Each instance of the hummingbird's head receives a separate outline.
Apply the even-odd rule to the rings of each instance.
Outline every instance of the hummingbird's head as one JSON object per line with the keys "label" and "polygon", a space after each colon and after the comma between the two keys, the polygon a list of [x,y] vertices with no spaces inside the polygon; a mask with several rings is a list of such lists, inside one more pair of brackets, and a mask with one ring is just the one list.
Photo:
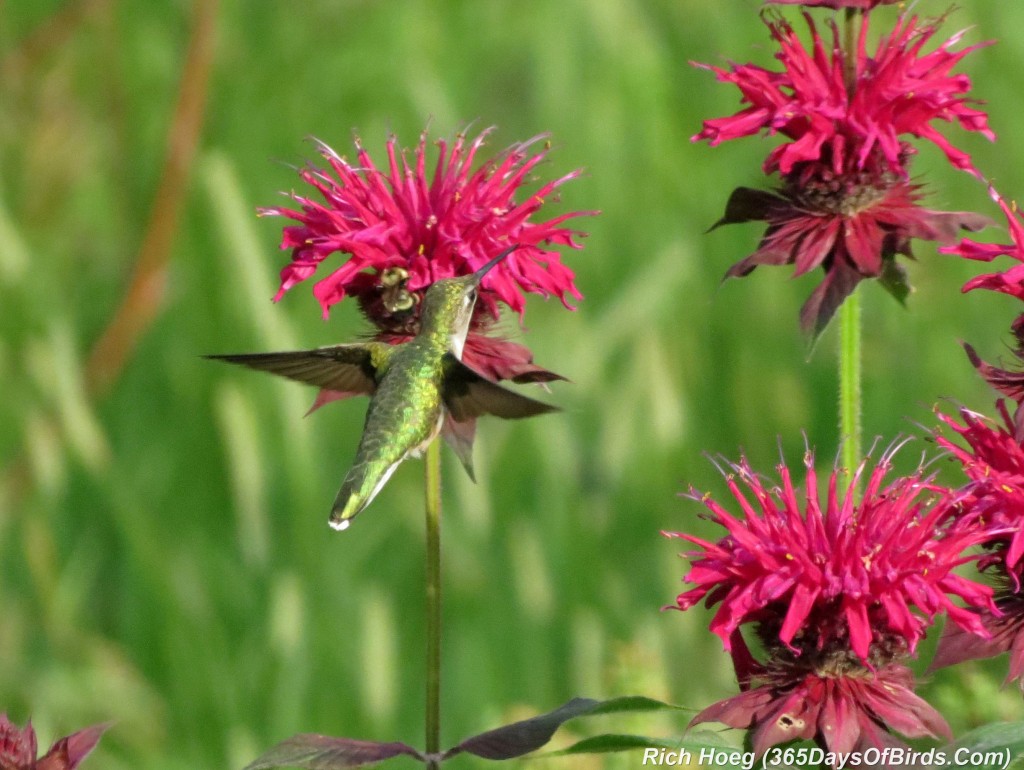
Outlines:
{"label": "hummingbird's head", "polygon": [[421,320],[421,333],[440,333],[450,337],[450,348],[457,357],[461,359],[463,346],[466,338],[476,302],[480,285],[487,272],[518,247],[518,244],[503,251],[475,272],[461,277],[439,280],[428,288],[424,296]]}

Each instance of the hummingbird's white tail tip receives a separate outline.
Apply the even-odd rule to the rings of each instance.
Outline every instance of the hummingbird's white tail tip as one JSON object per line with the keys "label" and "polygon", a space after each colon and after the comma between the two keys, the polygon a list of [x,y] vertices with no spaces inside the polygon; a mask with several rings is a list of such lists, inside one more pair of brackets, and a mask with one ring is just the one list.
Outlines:
{"label": "hummingbird's white tail tip", "polygon": [[350,519],[342,519],[338,520],[330,519],[329,522],[329,526],[336,531],[343,531],[349,528],[351,521]]}

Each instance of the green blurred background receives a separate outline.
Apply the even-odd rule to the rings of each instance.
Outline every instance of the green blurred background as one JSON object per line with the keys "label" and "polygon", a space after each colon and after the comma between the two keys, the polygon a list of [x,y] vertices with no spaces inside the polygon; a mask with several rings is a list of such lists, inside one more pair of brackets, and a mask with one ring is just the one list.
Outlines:
{"label": "green blurred background", "polygon": [[[753,139],[712,149],[688,142],[703,118],[733,112],[738,95],[687,61],[770,60],[756,1],[622,0],[189,2],[8,0],[0,8],[0,704],[20,724],[31,716],[44,741],[94,722],[114,721],[89,768],[239,768],[273,743],[300,730],[422,744],[422,466],[408,462],[350,533],[332,534],[325,517],[362,426],[363,403],[337,403],[304,420],[313,390],[200,360],[201,353],[309,347],[351,339],[363,327],[355,307],[340,305],[326,324],[305,284],[274,306],[281,220],[253,216],[299,182],[289,166],[313,157],[312,135],[347,153],[355,130],[378,159],[389,131],[411,146],[427,124],[435,137],[494,124],[492,151],[548,130],[555,145],[545,179],[585,168],[549,212],[598,208],[584,250],[566,255],[586,298],[575,313],[533,298],[525,337],[540,363],[572,378],[550,395],[565,413],[520,424],[482,422],[476,450],[479,485],[472,485],[446,450],[444,743],[558,705],[570,697],[641,693],[697,708],[735,692],[735,682],[705,612],[659,612],[678,592],[685,565],[660,529],[708,531],[695,504],[676,497],[687,486],[724,491],[705,453],[737,455],[770,472],[781,450],[798,464],[807,437],[827,466],[836,452],[834,327],[808,360],[797,326],[797,311],[819,276],[790,281],[788,267],[720,285],[725,268],[751,251],[761,230],[753,224],[704,234],[735,185],[764,185],[758,166],[771,144]],[[982,269],[919,245],[908,311],[865,283],[865,435],[884,441],[933,425],[931,406],[945,396],[990,413],[992,397],[958,347],[968,339],[990,359],[1004,353],[1015,302],[997,294],[960,296],[959,285]],[[1019,75],[1024,39],[1009,36],[965,61],[1001,141],[954,136],[1008,196],[1024,195],[1024,138],[1019,131]],[[985,720],[1024,717],[1017,690],[999,691],[1003,661],[940,673],[922,691],[960,731]],[[915,166],[935,208],[995,210],[983,188],[926,146]],[[993,39],[1024,25],[1020,3],[978,0],[952,14],[946,34],[968,27],[967,41]],[[690,715],[595,724],[596,729],[679,735]],[[902,454],[907,468],[932,447],[918,440]],[[919,12],[943,13],[945,3],[922,0]]]}

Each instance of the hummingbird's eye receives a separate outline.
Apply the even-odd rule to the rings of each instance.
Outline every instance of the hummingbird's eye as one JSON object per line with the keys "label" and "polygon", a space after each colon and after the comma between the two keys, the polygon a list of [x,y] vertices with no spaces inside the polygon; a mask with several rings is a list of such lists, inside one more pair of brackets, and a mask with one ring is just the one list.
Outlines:
{"label": "hummingbird's eye", "polygon": [[467,304],[471,304],[475,303],[477,299],[478,293],[476,289],[472,289],[467,296]]}

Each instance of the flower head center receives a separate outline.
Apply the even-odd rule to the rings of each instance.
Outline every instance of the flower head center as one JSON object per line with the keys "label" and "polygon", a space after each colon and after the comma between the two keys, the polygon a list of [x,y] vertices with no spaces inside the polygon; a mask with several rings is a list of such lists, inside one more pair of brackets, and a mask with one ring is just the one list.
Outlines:
{"label": "flower head center", "polygon": [[836,216],[852,218],[873,207],[886,198],[893,186],[901,181],[898,175],[888,168],[864,168],[836,173],[833,169],[819,163],[809,162],[786,177],[784,192],[801,206],[810,211]]}

